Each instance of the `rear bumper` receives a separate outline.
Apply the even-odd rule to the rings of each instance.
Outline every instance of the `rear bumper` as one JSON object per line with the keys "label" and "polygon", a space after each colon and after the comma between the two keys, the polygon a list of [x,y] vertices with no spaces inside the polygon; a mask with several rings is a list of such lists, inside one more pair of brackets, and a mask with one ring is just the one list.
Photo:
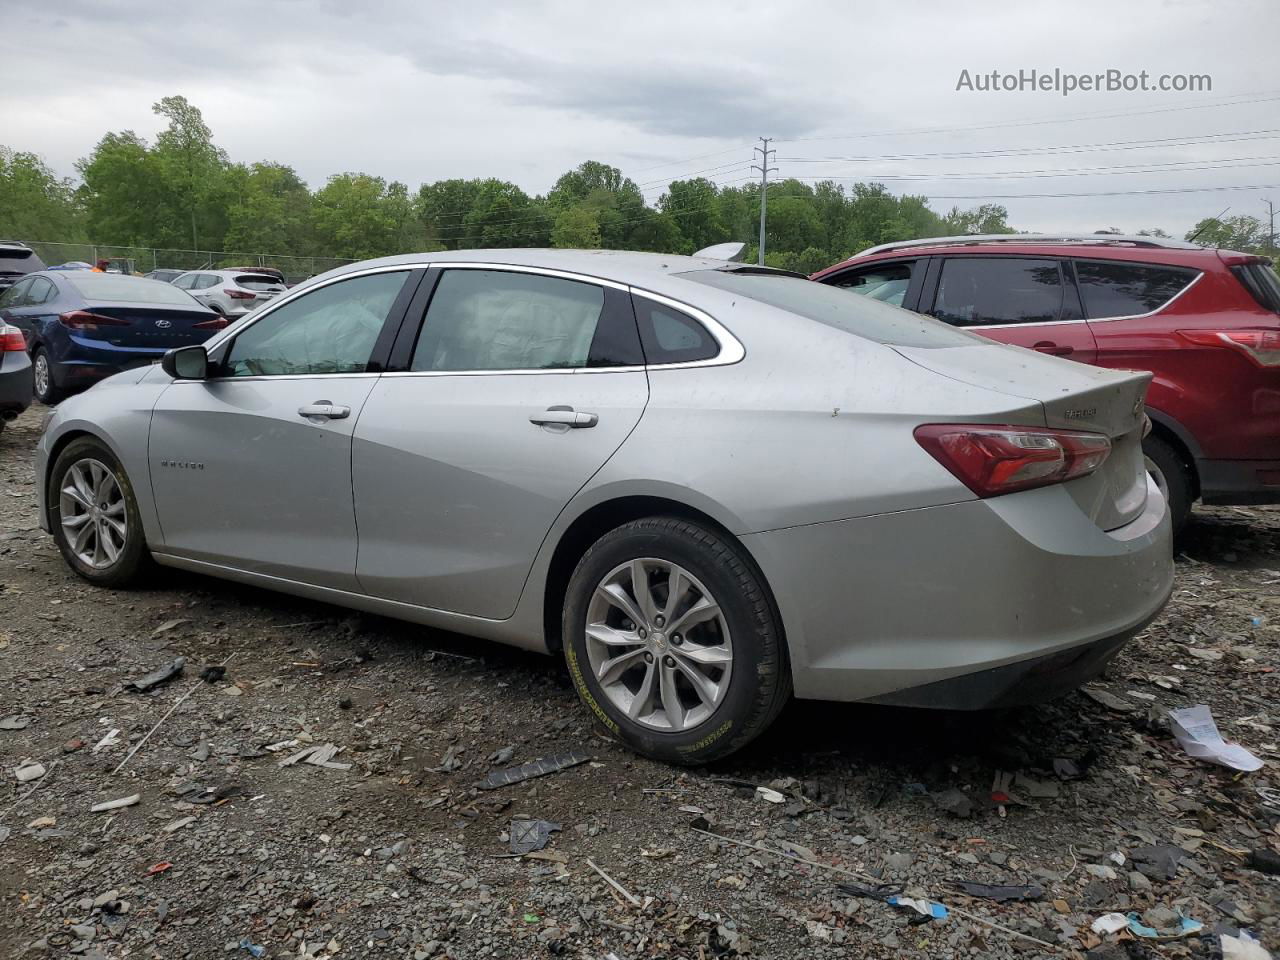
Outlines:
{"label": "rear bumper", "polygon": [[12,416],[22,412],[30,405],[33,397],[33,379],[30,358],[25,352],[13,351],[0,355],[0,416]]}
{"label": "rear bumper", "polygon": [[162,358],[167,348],[152,348],[120,347],[73,336],[67,342],[53,346],[50,355],[52,360],[51,369],[55,382],[59,387],[73,389],[87,386],[107,377],[126,370],[148,365]]}
{"label": "rear bumper", "polygon": [[1172,592],[1173,569],[1169,516],[1164,500],[1150,481],[1143,514],[1122,528],[1105,533],[1094,525],[1061,486],[990,499],[744,536],[772,588],[786,629],[796,695],[808,699],[859,700],[970,709],[1053,698],[1100,671],[1117,650],[1160,612]]}
{"label": "rear bumper", "polygon": [[1224,505],[1267,504],[1280,503],[1280,460],[1199,460],[1196,465],[1199,475],[1202,501],[1207,504]]}

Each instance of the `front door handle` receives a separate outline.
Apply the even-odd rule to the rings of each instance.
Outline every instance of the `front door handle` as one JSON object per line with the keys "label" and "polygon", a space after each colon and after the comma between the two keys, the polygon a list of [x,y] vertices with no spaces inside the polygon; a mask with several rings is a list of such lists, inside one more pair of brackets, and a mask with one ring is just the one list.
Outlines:
{"label": "front door handle", "polygon": [[571,406],[563,405],[549,407],[545,412],[532,415],[529,419],[531,423],[542,426],[555,425],[561,425],[573,428],[587,428],[594,427],[598,422],[598,416],[594,413],[575,411]]}
{"label": "front door handle", "polygon": [[1033,347],[1036,351],[1058,356],[1066,356],[1074,353],[1074,347],[1067,345],[1060,345],[1052,341],[1045,340],[1035,343]]}
{"label": "front door handle", "polygon": [[298,415],[307,418],[343,419],[349,416],[351,407],[344,405],[337,405],[323,400],[298,408]]}

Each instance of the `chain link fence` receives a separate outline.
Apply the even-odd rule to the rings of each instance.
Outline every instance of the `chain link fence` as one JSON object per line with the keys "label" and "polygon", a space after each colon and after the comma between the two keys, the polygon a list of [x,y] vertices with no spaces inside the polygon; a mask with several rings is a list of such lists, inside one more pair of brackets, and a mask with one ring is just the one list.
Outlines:
{"label": "chain link fence", "polygon": [[328,257],[303,257],[229,251],[193,250],[102,244],[22,240],[49,266],[78,261],[92,265],[103,259],[112,260],[112,268],[131,273],[146,273],[158,269],[217,269],[235,267],[270,267],[281,271],[291,284],[342,265],[357,262],[351,259]]}

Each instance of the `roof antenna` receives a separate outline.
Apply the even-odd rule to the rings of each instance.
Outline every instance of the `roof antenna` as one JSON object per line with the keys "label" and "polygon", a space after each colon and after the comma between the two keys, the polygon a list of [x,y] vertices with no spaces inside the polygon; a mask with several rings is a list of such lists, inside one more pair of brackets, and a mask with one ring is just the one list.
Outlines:
{"label": "roof antenna", "polygon": [[1215,217],[1205,221],[1204,225],[1191,236],[1187,238],[1187,242],[1194,242],[1197,237],[1207,229],[1211,221],[1220,221],[1222,216],[1224,216],[1230,209],[1230,205]]}

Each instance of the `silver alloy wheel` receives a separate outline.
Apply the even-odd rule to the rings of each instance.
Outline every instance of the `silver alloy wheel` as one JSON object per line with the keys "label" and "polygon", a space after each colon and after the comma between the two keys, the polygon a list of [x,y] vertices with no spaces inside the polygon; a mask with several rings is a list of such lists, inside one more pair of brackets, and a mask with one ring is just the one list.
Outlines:
{"label": "silver alloy wheel", "polygon": [[60,517],[63,533],[73,553],[84,563],[94,569],[104,569],[115,563],[123,551],[127,540],[128,526],[126,502],[119,480],[108,466],[96,459],[86,458],[76,462],[63,474],[60,496]]}
{"label": "silver alloy wheel", "polygon": [[639,558],[617,566],[599,582],[588,605],[585,628],[587,656],[595,677],[608,699],[631,720],[648,728],[677,733],[694,727],[708,719],[726,696],[732,672],[732,644],[728,626],[719,604],[703,584],[686,569],[670,561],[654,558]]}
{"label": "silver alloy wheel", "polygon": [[48,395],[51,382],[51,373],[47,357],[42,351],[35,356],[33,375],[35,392],[37,396],[42,398]]}
{"label": "silver alloy wheel", "polygon": [[1167,503],[1169,499],[1168,481],[1163,472],[1151,457],[1144,455],[1144,461],[1145,469],[1152,478]]}

